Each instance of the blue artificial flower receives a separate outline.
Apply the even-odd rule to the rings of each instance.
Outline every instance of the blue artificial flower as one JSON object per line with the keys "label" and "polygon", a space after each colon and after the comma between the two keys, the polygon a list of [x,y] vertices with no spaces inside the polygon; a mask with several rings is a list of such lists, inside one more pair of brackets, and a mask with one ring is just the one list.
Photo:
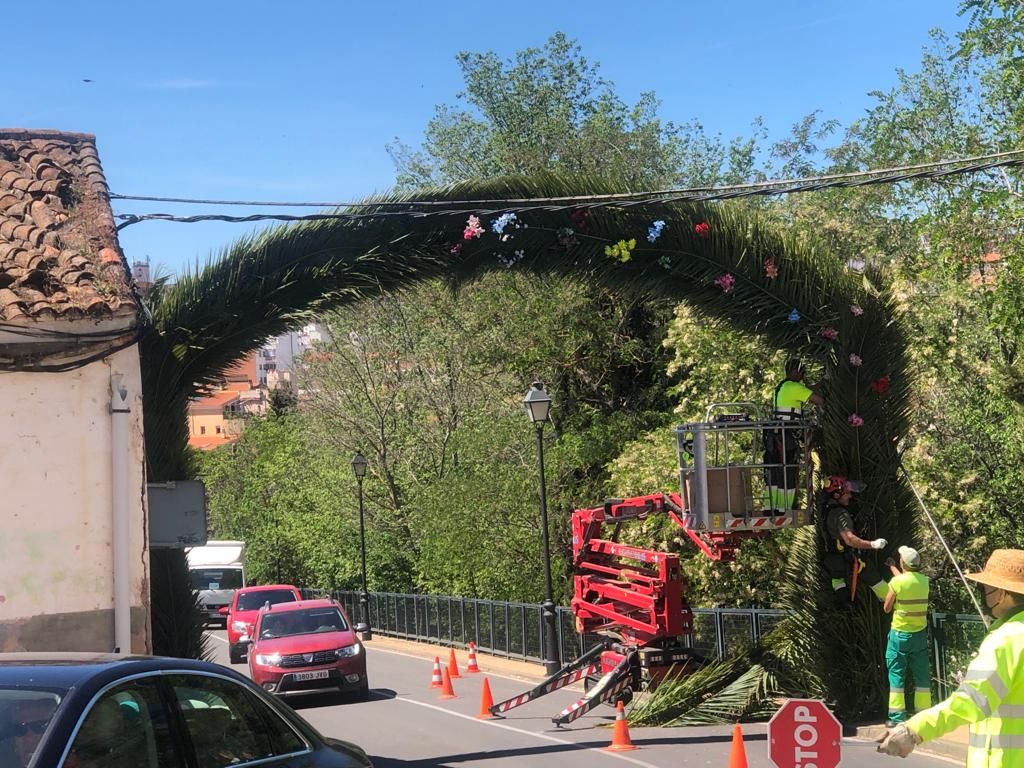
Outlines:
{"label": "blue artificial flower", "polygon": [[787,321],[791,323],[796,323],[800,321],[801,317],[797,309],[793,308],[787,317]]}
{"label": "blue artificial flower", "polygon": [[505,213],[492,221],[492,230],[498,234],[502,234],[506,226],[516,221],[516,214],[509,212],[510,213]]}
{"label": "blue artificial flower", "polygon": [[653,244],[660,236],[666,224],[664,220],[658,220],[653,222],[652,226],[648,230],[647,240]]}

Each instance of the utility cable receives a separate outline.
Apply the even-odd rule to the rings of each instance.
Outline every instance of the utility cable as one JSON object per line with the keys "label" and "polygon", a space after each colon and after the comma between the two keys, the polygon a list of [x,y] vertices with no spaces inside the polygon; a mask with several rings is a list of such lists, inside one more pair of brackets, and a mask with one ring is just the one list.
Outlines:
{"label": "utility cable", "polygon": [[427,201],[407,200],[331,203],[283,203],[248,201],[223,201],[182,198],[157,198],[111,194],[111,199],[143,200],[230,205],[307,206],[376,209],[370,213],[325,213],[304,215],[264,214],[237,216],[214,214],[179,216],[163,213],[139,214],[117,214],[118,230],[139,222],[156,220],[183,223],[210,221],[241,223],[261,221],[308,221],[380,219],[398,216],[418,218],[467,214],[488,215],[504,212],[522,212],[536,210],[554,212],[577,208],[592,209],[610,207],[629,208],[657,203],[690,202],[708,202],[759,196],[772,196],[839,188],[854,188],[921,180],[933,180],[999,168],[1024,166],[1024,149],[1016,151],[920,165],[835,175],[717,187],[674,189],[633,193],[565,197]]}
{"label": "utility cable", "polygon": [[[776,194],[775,187],[807,187],[818,188],[820,184],[851,186],[871,182],[870,177],[898,175],[914,178],[920,173],[937,172],[940,176],[1024,162],[1024,149],[911,165],[854,172],[718,186],[675,188],[627,193],[554,197],[428,201],[414,200],[389,203],[377,201],[372,202],[250,201],[148,196],[110,193],[110,200],[122,200],[234,206],[344,208],[376,207],[390,205],[420,208],[479,205],[557,203],[608,201],[613,202],[681,195],[704,195],[699,199],[719,199],[705,196],[735,193],[758,194]],[[950,169],[949,165],[969,165],[966,169]]]}
{"label": "utility cable", "polygon": [[982,609],[975,595],[973,587],[967,581],[953,553],[924,502],[902,460],[900,458],[899,466],[911,488],[921,508],[939,539],[956,571],[964,584],[968,594],[986,628],[989,626],[989,621]]}

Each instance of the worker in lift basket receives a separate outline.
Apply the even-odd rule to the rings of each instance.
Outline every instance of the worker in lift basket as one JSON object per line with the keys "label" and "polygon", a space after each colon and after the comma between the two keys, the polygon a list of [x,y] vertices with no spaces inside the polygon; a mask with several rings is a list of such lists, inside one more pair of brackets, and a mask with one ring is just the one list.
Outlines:
{"label": "worker in lift basket", "polygon": [[908,546],[899,546],[899,567],[891,558],[886,561],[893,575],[883,606],[884,612],[893,614],[885,656],[890,689],[889,694],[887,727],[894,727],[906,720],[907,673],[908,669],[914,682],[913,705],[915,713],[931,707],[931,695],[927,622],[929,589],[929,577],[921,572],[921,557],[918,551]]}
{"label": "worker in lift basket", "polygon": [[888,586],[875,567],[855,554],[855,550],[883,550],[888,542],[884,539],[864,540],[853,532],[853,520],[850,510],[852,494],[864,490],[864,484],[839,475],[832,475],[820,493],[820,522],[824,543],[823,566],[831,580],[836,607],[842,610],[850,610],[853,601],[852,583],[855,575],[858,582],[867,584],[880,601],[884,601],[888,592]]}
{"label": "worker in lift basket", "polygon": [[906,758],[918,744],[941,736],[965,724],[969,725],[967,768],[1024,768],[1024,549],[997,549],[990,556],[983,571],[965,576],[983,585],[985,605],[996,620],[967,669],[961,686],[944,701],[911,717],[907,722],[887,731],[879,740],[878,752]]}
{"label": "worker in lift basket", "polygon": [[[802,449],[800,430],[765,429],[764,440],[764,463],[768,465],[776,464],[785,466],[770,466],[765,468],[765,477],[768,493],[768,509],[781,514],[795,507],[797,489],[799,481],[797,465],[800,461]],[[822,396],[803,384],[805,373],[802,363],[798,358],[791,358],[786,362],[784,379],[779,383],[774,392],[772,417],[773,421],[788,421],[802,419],[804,404],[809,403],[820,405],[823,401]]]}

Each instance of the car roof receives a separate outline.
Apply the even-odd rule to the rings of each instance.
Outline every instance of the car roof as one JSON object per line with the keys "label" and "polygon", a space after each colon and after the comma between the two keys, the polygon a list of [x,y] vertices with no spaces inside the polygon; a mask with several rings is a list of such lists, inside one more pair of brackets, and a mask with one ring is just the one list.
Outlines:
{"label": "car roof", "polygon": [[223,668],[204,662],[189,659],[82,652],[71,653],[53,652],[15,652],[11,653],[0,653],[0,687],[73,688],[93,678],[116,677],[150,671],[166,669],[207,672],[214,671],[223,674]]}
{"label": "car roof", "polygon": [[332,607],[339,607],[338,603],[331,599],[309,599],[286,603],[280,603],[272,606],[269,610],[264,607],[262,611],[275,614],[305,609]]}
{"label": "car roof", "polygon": [[252,593],[275,590],[288,590],[298,592],[298,589],[292,585],[260,585],[258,586],[250,586],[241,588],[237,591],[240,593]]}

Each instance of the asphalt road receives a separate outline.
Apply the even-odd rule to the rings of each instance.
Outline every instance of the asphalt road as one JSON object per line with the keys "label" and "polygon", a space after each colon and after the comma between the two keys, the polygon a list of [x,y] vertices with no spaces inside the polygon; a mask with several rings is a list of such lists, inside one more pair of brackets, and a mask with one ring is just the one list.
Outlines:
{"label": "asphalt road", "polygon": [[[616,754],[601,750],[610,743],[614,710],[603,705],[566,727],[555,728],[550,718],[580,695],[579,691],[561,690],[511,711],[504,720],[478,720],[482,681],[486,674],[496,701],[521,693],[532,684],[487,672],[487,656],[478,657],[483,674],[467,675],[452,682],[457,699],[441,700],[429,686],[432,662],[425,658],[378,647],[367,643],[368,674],[372,691],[370,700],[364,703],[339,703],[319,697],[287,699],[290,704],[325,735],[356,742],[372,756],[376,768],[425,768],[437,766],[493,768],[512,766],[574,768],[709,766],[724,768],[730,763],[731,731],[730,727],[632,728],[629,733],[638,750]],[[944,768],[956,762],[940,757],[913,755],[904,761],[877,755],[872,742],[844,737],[842,745],[842,768],[877,768],[892,764],[893,768]],[[765,724],[746,724],[742,728],[749,768],[770,768]],[[209,632],[214,639],[215,662],[229,666],[224,631]],[[234,669],[247,673],[247,664],[234,665]]]}

